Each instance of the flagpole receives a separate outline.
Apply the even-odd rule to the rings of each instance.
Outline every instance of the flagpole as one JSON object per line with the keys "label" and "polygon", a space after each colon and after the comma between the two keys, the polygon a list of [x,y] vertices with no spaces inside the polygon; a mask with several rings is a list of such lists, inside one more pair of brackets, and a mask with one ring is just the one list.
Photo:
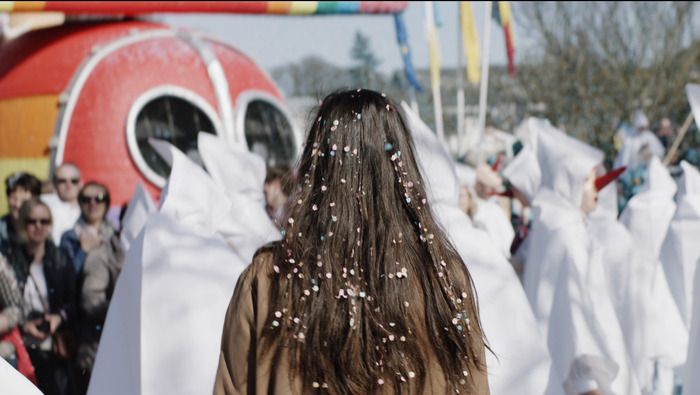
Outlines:
{"label": "flagpole", "polygon": [[[444,144],[444,128],[442,116],[442,107],[439,74],[439,60],[430,62],[433,67],[438,67],[438,70],[432,72],[438,73],[438,77],[436,81],[431,78],[436,130],[438,139]],[[426,25],[429,44],[435,46],[433,56],[440,56],[437,52],[437,35],[434,18],[433,3],[432,1],[425,1]],[[434,40],[431,44],[431,35]]]}
{"label": "flagpole", "polygon": [[479,99],[478,127],[477,160],[477,166],[483,159],[481,149],[481,145],[485,131],[486,117],[486,110],[488,89],[489,67],[491,32],[492,1],[485,1],[484,4],[485,8],[484,13],[484,37],[483,50]]}
{"label": "flagpole", "polygon": [[458,28],[457,37],[458,35],[457,46],[457,68],[456,72],[458,76],[457,103],[457,128],[456,135],[458,144],[457,145],[457,154],[461,151],[460,147],[461,143],[464,139],[465,127],[464,125],[465,121],[465,97],[463,69],[463,59],[464,53],[461,22],[462,16],[462,8],[459,3],[457,4],[458,10],[457,17],[458,21],[457,24]]}
{"label": "flagpole", "polygon": [[410,105],[412,109],[416,114],[420,116],[420,112],[419,107],[417,100],[416,92],[415,88],[411,85],[409,83],[409,95]]}

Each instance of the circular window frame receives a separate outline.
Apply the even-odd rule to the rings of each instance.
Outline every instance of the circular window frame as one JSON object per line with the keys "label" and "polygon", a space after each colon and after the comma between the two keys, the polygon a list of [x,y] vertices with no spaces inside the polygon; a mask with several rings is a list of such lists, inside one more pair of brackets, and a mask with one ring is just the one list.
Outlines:
{"label": "circular window frame", "polygon": [[247,90],[239,95],[236,102],[235,121],[235,130],[240,142],[249,150],[248,144],[245,131],[245,118],[248,106],[252,101],[261,100],[271,105],[281,112],[286,119],[291,128],[294,148],[295,151],[292,163],[299,157],[301,142],[301,137],[290,113],[281,100],[275,96],[265,91],[259,90]]}
{"label": "circular window frame", "polygon": [[174,85],[161,85],[148,90],[139,96],[133,103],[128,114],[126,124],[126,134],[128,150],[131,158],[139,171],[150,182],[162,189],[165,185],[167,180],[152,169],[145,160],[139,149],[135,133],[136,121],[139,114],[146,105],[157,98],[165,96],[172,96],[188,102],[204,113],[211,121],[213,125],[215,135],[221,136],[222,124],[217,112],[205,99],[189,89]]}

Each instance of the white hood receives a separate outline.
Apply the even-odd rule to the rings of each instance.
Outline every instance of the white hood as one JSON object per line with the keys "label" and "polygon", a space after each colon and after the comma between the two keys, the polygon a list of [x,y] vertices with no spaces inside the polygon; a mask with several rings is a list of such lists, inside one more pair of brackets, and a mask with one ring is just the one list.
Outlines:
{"label": "white hood", "polygon": [[525,145],[515,158],[507,165],[503,171],[503,176],[524,195],[531,203],[540,185],[541,181],[541,173],[537,159],[537,155],[534,148],[529,145]]}
{"label": "white hood", "polygon": [[250,232],[263,218],[258,218],[252,223],[241,222],[240,206],[234,206],[222,187],[216,184],[203,170],[170,144],[157,142],[153,145],[172,163],[172,171],[164,192],[160,212],[152,214],[127,254],[125,264],[116,286],[106,321],[89,389],[89,394],[190,394],[213,388],[220,347],[220,342],[225,313],[239,275],[249,262],[253,252],[267,241]]}
{"label": "white hood", "polygon": [[224,188],[228,195],[242,194],[257,202],[264,208],[265,202],[263,187],[266,174],[266,166],[262,157],[252,153],[240,145],[229,146],[223,139],[208,133],[198,133],[198,148],[207,171],[215,182]]}
{"label": "white hood", "polygon": [[0,358],[0,383],[2,383],[2,393],[9,395],[40,395],[43,393],[39,389],[7,362],[2,358]]}
{"label": "white hood", "polygon": [[535,120],[538,134],[537,143],[537,155],[539,166],[541,170],[541,186],[548,189],[563,202],[567,203],[569,207],[577,209],[581,206],[582,195],[585,181],[592,170],[603,160],[604,156],[601,151],[572,137],[540,120]]}
{"label": "white hood", "polygon": [[465,186],[469,188],[474,188],[476,184],[476,171],[473,167],[463,164],[459,163],[455,163],[455,169],[459,182],[461,186]]}
{"label": "white hood", "polygon": [[[550,371],[550,360],[543,339],[537,329],[535,321],[517,277],[511,266],[486,233],[473,227],[467,215],[458,208],[452,191],[458,191],[458,182],[451,167],[452,161],[433,133],[406,105],[402,102],[409,128],[412,132],[423,177],[428,185],[428,194],[436,217],[467,266],[473,278],[479,300],[480,318],[489,344],[497,356],[487,353],[490,393],[499,395],[544,394]],[[515,332],[511,328],[519,328]]]}
{"label": "white hood", "polygon": [[672,293],[685,322],[686,326],[690,326],[692,313],[693,287],[693,281],[700,256],[700,199],[700,172],[692,165],[684,161],[681,165],[683,173],[680,183],[677,208],[670,225],[661,249],[660,258],[664,268]]}
{"label": "white hood", "polygon": [[440,202],[457,206],[459,198],[459,185],[452,159],[431,130],[413,110],[403,101],[401,104],[405,114],[407,125],[412,134],[417,157],[424,180],[428,185],[426,187],[429,200],[433,204]]}
{"label": "white hood", "polygon": [[659,159],[654,157],[649,164],[647,179],[640,193],[631,198],[621,215],[620,220],[629,230],[637,247],[654,258],[658,258],[662,244],[666,236],[671,221],[676,209],[676,205],[673,200],[674,195],[677,189],[675,182]]}
{"label": "white hood", "polygon": [[143,185],[139,182],[136,187],[131,199],[128,204],[126,212],[121,223],[120,238],[125,251],[129,250],[131,243],[135,240],[145,224],[150,214],[156,211],[155,204],[150,195],[146,190]]}

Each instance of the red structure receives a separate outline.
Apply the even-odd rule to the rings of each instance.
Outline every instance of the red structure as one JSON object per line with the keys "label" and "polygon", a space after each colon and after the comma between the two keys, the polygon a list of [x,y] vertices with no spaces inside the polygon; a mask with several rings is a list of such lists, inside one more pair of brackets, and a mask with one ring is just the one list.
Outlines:
{"label": "red structure", "polygon": [[73,162],[81,168],[85,180],[96,180],[106,183],[112,192],[114,205],[121,205],[129,199],[137,182],[143,182],[157,198],[169,170],[149,148],[148,137],[170,140],[197,161],[196,136],[199,130],[217,134],[230,144],[244,143],[267,158],[269,164],[290,163],[296,154],[299,138],[293,130],[280,93],[269,76],[248,57],[223,42],[193,33],[181,31],[160,24],[136,21],[77,23],[31,32],[0,46],[0,166],[4,177],[9,171],[24,169],[46,178],[54,167],[65,162]]}

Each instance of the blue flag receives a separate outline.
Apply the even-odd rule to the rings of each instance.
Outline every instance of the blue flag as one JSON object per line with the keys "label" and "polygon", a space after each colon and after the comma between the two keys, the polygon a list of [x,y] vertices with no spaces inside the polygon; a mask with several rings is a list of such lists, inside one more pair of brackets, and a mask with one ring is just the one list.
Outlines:
{"label": "blue flag", "polygon": [[422,91],[422,88],[418,80],[413,67],[410,48],[408,42],[407,32],[403,17],[403,13],[394,14],[394,18],[396,30],[396,35],[404,65],[405,76],[408,81],[418,92]]}

